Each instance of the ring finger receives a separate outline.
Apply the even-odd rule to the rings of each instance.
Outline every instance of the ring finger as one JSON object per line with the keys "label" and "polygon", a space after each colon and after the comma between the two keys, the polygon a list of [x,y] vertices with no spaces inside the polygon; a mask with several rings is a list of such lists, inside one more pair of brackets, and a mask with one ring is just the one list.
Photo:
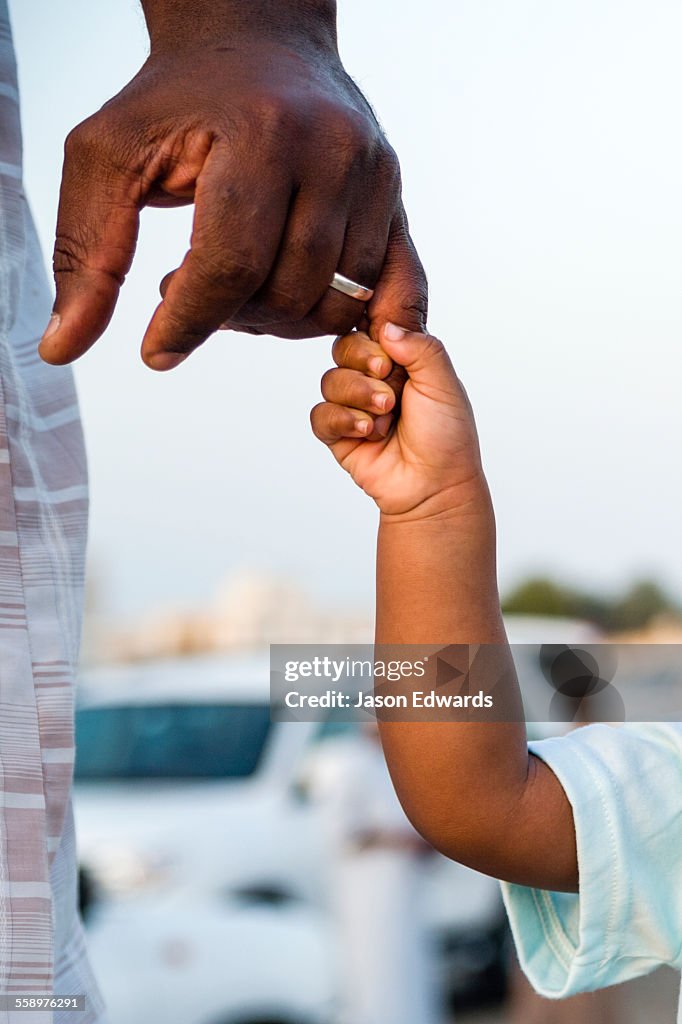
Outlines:
{"label": "ring finger", "polygon": [[[340,274],[363,287],[373,289],[379,279],[385,256],[388,237],[388,223],[372,224],[366,216],[361,223],[349,221],[342,251],[336,270]],[[365,312],[366,302],[346,295],[329,286],[316,306],[310,311],[309,316],[320,334],[346,334],[359,323]]]}
{"label": "ring finger", "polygon": [[295,324],[304,320],[325,294],[342,254],[347,222],[347,201],[340,196],[325,199],[316,192],[303,189],[297,195],[289,215],[281,244],[278,258],[267,279],[259,290],[231,319],[231,326],[245,325],[265,328],[275,325]]}

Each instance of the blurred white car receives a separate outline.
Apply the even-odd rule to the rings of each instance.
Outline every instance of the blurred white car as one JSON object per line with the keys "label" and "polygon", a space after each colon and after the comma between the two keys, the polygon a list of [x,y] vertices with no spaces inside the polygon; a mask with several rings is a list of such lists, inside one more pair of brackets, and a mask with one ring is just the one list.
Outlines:
{"label": "blurred white car", "polygon": [[303,723],[282,728],[269,723],[267,661],[200,659],[100,671],[83,680],[77,717],[78,751],[75,806],[84,888],[88,895],[87,917],[91,958],[114,1024],[151,1024],[328,1024],[335,985],[328,922],[316,903],[312,868],[316,857],[310,837],[315,827],[292,786],[293,772],[315,726]]}
{"label": "blurred white car", "polygon": [[[313,806],[302,797],[301,772],[310,770],[315,743],[355,728],[348,723],[271,723],[269,711],[269,665],[266,658],[233,659],[206,657],[96,670],[82,680],[77,715],[78,756],[76,769],[75,808],[90,954],[114,1024],[151,1024],[330,1024],[337,990],[333,936],[324,896],[322,832]],[[441,949],[440,967],[445,987],[463,972],[480,973],[487,957],[496,970],[497,949],[480,946],[499,928],[499,900],[496,882],[435,856],[428,885],[429,915]]]}

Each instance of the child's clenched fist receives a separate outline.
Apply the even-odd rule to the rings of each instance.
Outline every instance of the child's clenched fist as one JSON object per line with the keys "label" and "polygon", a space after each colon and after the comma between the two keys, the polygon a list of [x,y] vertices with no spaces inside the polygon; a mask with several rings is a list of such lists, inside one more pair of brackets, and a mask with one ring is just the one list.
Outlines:
{"label": "child's clenched fist", "polygon": [[[384,515],[424,518],[466,505],[474,491],[481,492],[482,473],[476,429],[468,399],[441,342],[432,336],[408,332],[393,324],[384,326],[380,345],[360,331],[337,339],[332,352],[337,366],[326,373],[321,381],[324,401],[312,410],[311,421],[316,436],[329,446],[338,462],[365,492],[374,498]],[[394,363],[404,367],[408,375],[397,416],[395,394],[386,380]]]}

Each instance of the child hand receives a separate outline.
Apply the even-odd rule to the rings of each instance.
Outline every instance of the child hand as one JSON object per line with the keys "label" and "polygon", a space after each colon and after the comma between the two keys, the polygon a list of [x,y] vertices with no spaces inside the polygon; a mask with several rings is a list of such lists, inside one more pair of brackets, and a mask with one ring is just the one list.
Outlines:
{"label": "child hand", "polygon": [[[475,425],[469,401],[441,342],[428,335],[408,332],[390,323],[383,328],[380,345],[360,331],[337,339],[331,352],[338,367],[327,371],[322,380],[323,402],[312,409],[311,422],[315,435],[329,446],[338,462],[367,494],[373,497],[383,514],[408,517],[433,515],[464,506],[485,487]],[[395,394],[386,380],[394,363],[404,367],[408,373],[398,418],[394,424]]]}

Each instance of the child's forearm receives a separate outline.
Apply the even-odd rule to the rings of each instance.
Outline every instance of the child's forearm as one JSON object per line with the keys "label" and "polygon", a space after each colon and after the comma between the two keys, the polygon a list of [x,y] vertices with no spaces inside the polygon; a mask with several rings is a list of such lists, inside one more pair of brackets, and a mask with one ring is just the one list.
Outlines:
{"label": "child's forearm", "polygon": [[[404,808],[415,826],[433,846],[452,858],[502,879],[557,890],[574,891],[577,887],[577,865],[572,811],[559,781],[543,763],[528,754],[521,710],[503,723],[410,722],[380,722],[381,736],[392,777]],[[377,643],[458,644],[500,644],[500,658],[511,659],[500,612],[496,580],[494,516],[484,480],[473,483],[466,502],[436,499],[418,515],[380,518],[377,567]],[[520,708],[520,697],[515,682],[508,683],[515,691],[506,695],[505,704]]]}

